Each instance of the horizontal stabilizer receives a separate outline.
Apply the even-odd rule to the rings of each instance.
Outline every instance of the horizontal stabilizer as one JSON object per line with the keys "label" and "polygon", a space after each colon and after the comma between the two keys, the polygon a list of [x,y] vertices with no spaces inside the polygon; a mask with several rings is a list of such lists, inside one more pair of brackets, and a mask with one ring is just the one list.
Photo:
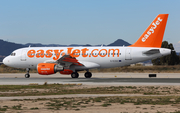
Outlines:
{"label": "horizontal stabilizer", "polygon": [[142,53],[145,54],[150,55],[160,53],[159,49],[152,49],[150,50]]}

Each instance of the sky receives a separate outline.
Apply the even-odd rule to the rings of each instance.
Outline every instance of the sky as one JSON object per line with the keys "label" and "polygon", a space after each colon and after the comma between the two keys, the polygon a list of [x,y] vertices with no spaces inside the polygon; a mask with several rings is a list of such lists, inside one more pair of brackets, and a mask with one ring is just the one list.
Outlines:
{"label": "sky", "polygon": [[0,38],[6,41],[24,44],[29,43],[56,44],[63,44],[67,45],[72,44],[89,44],[93,45],[102,44],[109,44],[113,42],[118,39],[122,39],[132,44],[137,41],[137,40],[145,30],[158,14],[169,14],[168,20],[164,37],[164,39],[170,43],[176,44],[180,43],[180,39],[179,35],[180,31],[180,0],[0,0]]}

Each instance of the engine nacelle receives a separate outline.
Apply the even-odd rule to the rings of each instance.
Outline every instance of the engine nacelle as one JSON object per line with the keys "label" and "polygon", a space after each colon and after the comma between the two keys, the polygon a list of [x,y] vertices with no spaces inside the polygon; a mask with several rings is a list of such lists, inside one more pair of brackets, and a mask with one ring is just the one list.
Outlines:
{"label": "engine nacelle", "polygon": [[64,70],[59,72],[62,74],[64,74],[68,75],[73,73],[73,71],[68,69],[64,69]]}
{"label": "engine nacelle", "polygon": [[44,75],[48,75],[53,74],[59,71],[63,71],[64,70],[63,66],[55,64],[56,63],[39,63],[37,66],[37,70],[39,74]]}

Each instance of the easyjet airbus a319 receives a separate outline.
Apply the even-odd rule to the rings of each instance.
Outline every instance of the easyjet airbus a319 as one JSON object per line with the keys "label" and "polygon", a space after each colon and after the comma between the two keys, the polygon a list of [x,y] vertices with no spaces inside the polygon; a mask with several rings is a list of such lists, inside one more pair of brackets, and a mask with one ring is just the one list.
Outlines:
{"label": "easyjet airbus a319", "polygon": [[78,71],[86,70],[87,72],[83,75],[87,78],[92,78],[92,73],[88,69],[99,68],[107,68],[118,67],[127,65],[156,58],[171,54],[171,50],[169,49],[161,48],[161,46],[166,25],[168,16],[168,14],[159,14],[135,43],[126,47],[116,46],[86,47],[30,47],[18,49],[14,51],[10,55],[3,59],[3,63],[8,66],[18,68],[26,68],[27,72],[25,75],[26,79],[30,77],[29,70],[32,69],[36,69],[40,75],[49,75],[58,72],[62,74],[69,74],[73,78],[78,78],[79,76]]}

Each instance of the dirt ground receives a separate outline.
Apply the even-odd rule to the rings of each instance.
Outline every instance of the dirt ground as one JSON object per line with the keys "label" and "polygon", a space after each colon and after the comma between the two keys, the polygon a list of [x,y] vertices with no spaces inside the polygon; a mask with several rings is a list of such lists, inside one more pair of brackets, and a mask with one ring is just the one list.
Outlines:
{"label": "dirt ground", "polygon": [[[102,100],[92,100],[96,97],[83,97],[85,96],[79,97],[74,97],[72,93],[72,97],[66,97],[62,95],[61,94],[61,98],[41,98],[41,96],[37,96],[37,98],[33,99],[27,99],[29,98],[25,96],[18,98],[14,97],[13,99],[1,99],[0,97],[0,113],[171,113],[179,113],[180,111],[180,103],[175,102],[174,99],[171,99],[172,103],[163,105],[155,104],[145,104],[137,105],[132,102],[117,103],[110,102],[112,103],[106,103],[106,101]],[[157,86],[155,87],[157,91],[161,92],[159,96],[160,97],[175,96],[172,98],[180,98],[179,92],[180,86]],[[89,86],[84,85],[80,86],[76,86],[72,88],[71,86],[69,89],[74,89],[94,88],[96,87],[108,87],[106,86]],[[153,89],[148,89],[147,86],[136,86],[138,90],[149,91],[147,90],[153,91]],[[138,96],[138,95],[133,98],[142,98],[144,97],[142,96]],[[131,90],[128,92],[133,92],[134,89],[127,89],[125,90]],[[122,96],[128,98],[130,94],[126,94],[128,95],[126,96]],[[158,98],[158,95],[151,95],[153,98],[153,96],[157,96]],[[112,98],[110,97],[103,97],[106,98]],[[5,92],[0,92],[0,93],[4,93]],[[134,94],[132,93],[131,93],[132,96]],[[145,95],[143,96],[147,96],[149,95]],[[11,93],[13,92],[8,92]]]}
{"label": "dirt ground", "polygon": [[[104,103],[99,103],[92,106],[90,105],[85,105],[88,107],[84,108],[82,107],[78,109],[74,108],[69,108],[71,109],[66,110],[66,108],[61,108],[58,110],[50,110],[46,105],[45,107],[45,103],[50,102],[48,101],[40,101],[36,102],[32,101],[1,101],[1,106],[5,106],[8,105],[8,107],[12,107],[16,105],[21,105],[23,110],[19,110],[11,109],[4,112],[9,113],[141,113],[155,113],[159,112],[166,113],[164,112],[168,113],[173,112],[180,111],[180,105],[173,106],[171,105],[135,105],[130,103],[122,104],[113,104],[110,106],[106,107],[100,106]],[[37,107],[38,109],[38,110],[36,109]]]}

